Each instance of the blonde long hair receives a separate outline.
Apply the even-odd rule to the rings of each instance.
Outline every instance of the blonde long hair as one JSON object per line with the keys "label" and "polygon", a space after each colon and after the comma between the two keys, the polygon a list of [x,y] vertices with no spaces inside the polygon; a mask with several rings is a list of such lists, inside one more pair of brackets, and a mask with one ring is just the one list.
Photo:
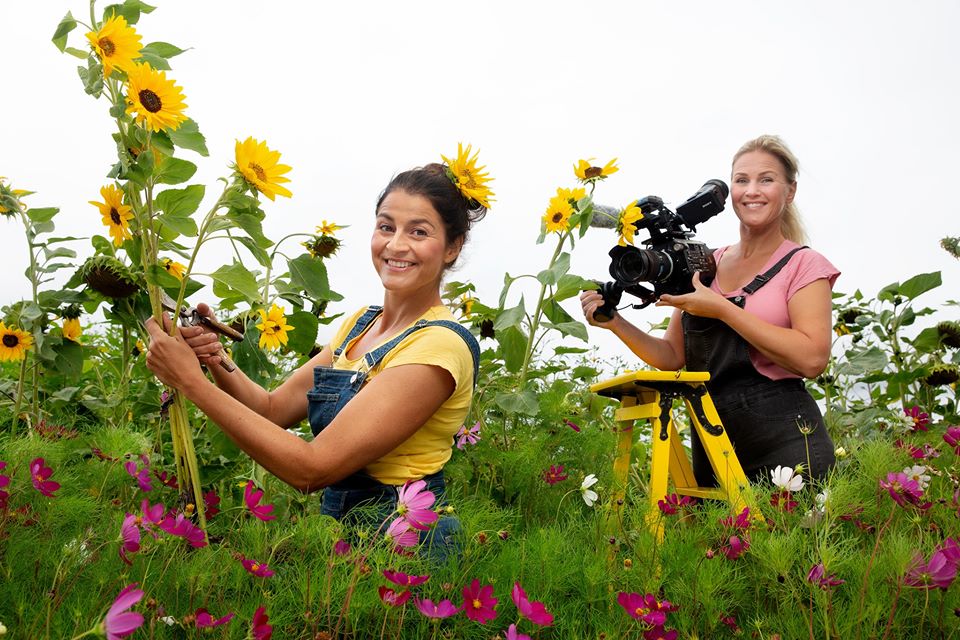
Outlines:
{"label": "blonde long hair", "polygon": [[[778,136],[765,134],[744,143],[734,156],[732,161],[733,165],[743,154],[756,151],[765,152],[777,158],[783,166],[787,181],[792,184],[796,182],[799,166],[798,160],[782,139]],[[787,204],[781,218],[781,232],[785,238],[802,245],[807,242],[807,235],[803,226],[798,209],[794,202]]]}

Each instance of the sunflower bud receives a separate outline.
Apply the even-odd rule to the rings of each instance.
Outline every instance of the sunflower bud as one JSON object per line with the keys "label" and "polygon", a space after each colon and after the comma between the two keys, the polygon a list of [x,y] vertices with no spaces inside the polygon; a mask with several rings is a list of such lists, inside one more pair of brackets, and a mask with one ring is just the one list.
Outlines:
{"label": "sunflower bud", "polygon": [[118,260],[110,256],[98,255],[90,258],[79,268],[78,273],[81,280],[89,287],[107,298],[118,299],[126,298],[140,291],[142,287],[140,277]]}
{"label": "sunflower bud", "polygon": [[944,321],[937,324],[937,329],[941,343],[947,347],[956,348],[960,348],[960,323],[952,321]]}
{"label": "sunflower bud", "polygon": [[340,240],[331,235],[322,235],[314,237],[312,241],[302,243],[313,258],[325,259],[333,256],[341,246]]}
{"label": "sunflower bud", "polygon": [[953,364],[939,363],[932,366],[930,372],[923,378],[923,382],[930,386],[946,386],[954,383],[960,380],[960,367]]}

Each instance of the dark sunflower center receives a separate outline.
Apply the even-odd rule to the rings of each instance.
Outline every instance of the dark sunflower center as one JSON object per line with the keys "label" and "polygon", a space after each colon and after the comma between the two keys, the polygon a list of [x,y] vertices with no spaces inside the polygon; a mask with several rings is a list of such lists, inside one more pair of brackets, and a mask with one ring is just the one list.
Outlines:
{"label": "dark sunflower center", "polygon": [[267,178],[266,174],[263,168],[259,165],[255,163],[251,162],[248,166],[256,175],[259,180],[266,182]]}
{"label": "dark sunflower center", "polygon": [[592,166],[585,170],[585,174],[586,178],[594,178],[598,177],[602,175],[602,168]]}
{"label": "dark sunflower center", "polygon": [[111,208],[110,215],[111,221],[116,225],[121,225],[121,219],[119,213],[115,208]]}
{"label": "dark sunflower center", "polygon": [[102,51],[104,56],[108,57],[112,56],[115,52],[115,46],[113,42],[108,38],[105,37],[98,40],[98,45]]}
{"label": "dark sunflower center", "polygon": [[149,89],[142,89],[138,95],[140,102],[146,110],[152,113],[158,113],[162,108],[162,102],[160,98],[156,93]]}
{"label": "dark sunflower center", "polygon": [[563,214],[560,212],[555,212],[551,219],[554,224],[560,223],[563,219]]}
{"label": "dark sunflower center", "polygon": [[4,334],[2,341],[4,346],[8,348],[15,348],[20,343],[18,336],[11,334]]}

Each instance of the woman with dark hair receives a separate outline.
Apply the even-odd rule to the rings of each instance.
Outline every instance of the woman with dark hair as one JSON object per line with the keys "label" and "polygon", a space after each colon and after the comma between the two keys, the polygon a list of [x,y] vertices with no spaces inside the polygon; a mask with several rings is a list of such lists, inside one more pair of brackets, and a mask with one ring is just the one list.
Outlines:
{"label": "woman with dark hair", "polygon": [[[599,292],[589,290],[581,295],[582,309],[590,325],[611,329],[640,359],[661,370],[709,371],[707,387],[744,470],[751,482],[765,478],[776,466],[805,467],[809,478],[821,479],[834,464],[834,448],[817,405],[804,386],[803,378],[817,377],[826,367],[831,347],[831,289],[840,272],[823,256],[803,244],[805,238],[794,202],[797,186],[798,161],[780,138],[768,134],[746,142],[733,157],[731,199],[740,224],[739,243],[716,250],[717,276],[706,286],[696,274],[692,294],[661,296],[656,305],[675,308],[663,338],[651,336],[616,314],[607,322],[598,322],[592,315],[603,302]],[[700,441],[694,436],[691,441],[694,472],[701,487],[716,484],[710,465]]]}
{"label": "woman with dark hair", "polygon": [[[454,436],[468,413],[480,353],[475,338],[455,320],[440,298],[441,276],[457,260],[472,224],[484,217],[492,192],[484,185],[489,179],[462,145],[457,158],[397,174],[378,198],[370,255],[384,288],[383,305],[360,309],[345,319],[327,346],[270,393],[237,370],[229,373],[219,366],[219,337],[203,327],[183,327],[171,338],[152,320],[147,326],[151,336],[146,363],[161,381],[177,389],[203,411],[245,452],[277,478],[306,493],[324,489],[322,512],[341,520],[359,505],[374,505],[381,522],[397,505],[398,491],[406,482],[424,479],[427,488],[442,498],[444,487],[442,468],[449,459]],[[442,518],[436,528],[420,535],[422,540],[448,539],[459,526],[455,518]],[[308,418],[315,437],[310,443],[285,430]],[[216,384],[211,384],[199,365],[206,365]],[[212,313],[206,305],[198,306],[200,314]],[[448,546],[434,545],[442,556]]]}

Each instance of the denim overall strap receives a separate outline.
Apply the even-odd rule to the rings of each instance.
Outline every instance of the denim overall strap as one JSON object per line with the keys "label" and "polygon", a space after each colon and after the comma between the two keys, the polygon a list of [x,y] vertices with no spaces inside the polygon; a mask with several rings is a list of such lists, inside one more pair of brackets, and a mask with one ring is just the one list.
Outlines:
{"label": "denim overall strap", "polygon": [[441,326],[453,330],[465,341],[472,355],[474,372],[473,386],[476,386],[479,371],[480,349],[475,337],[464,327],[456,322],[448,320],[436,320],[432,321],[420,320],[412,326],[388,342],[369,352],[365,356],[368,371],[372,371],[393,348],[413,332],[428,326]]}
{"label": "denim overall strap", "polygon": [[368,327],[382,311],[382,307],[374,305],[372,305],[359,317],[340,345],[336,347],[333,356],[335,358],[339,357],[347,345],[365,331]]}

